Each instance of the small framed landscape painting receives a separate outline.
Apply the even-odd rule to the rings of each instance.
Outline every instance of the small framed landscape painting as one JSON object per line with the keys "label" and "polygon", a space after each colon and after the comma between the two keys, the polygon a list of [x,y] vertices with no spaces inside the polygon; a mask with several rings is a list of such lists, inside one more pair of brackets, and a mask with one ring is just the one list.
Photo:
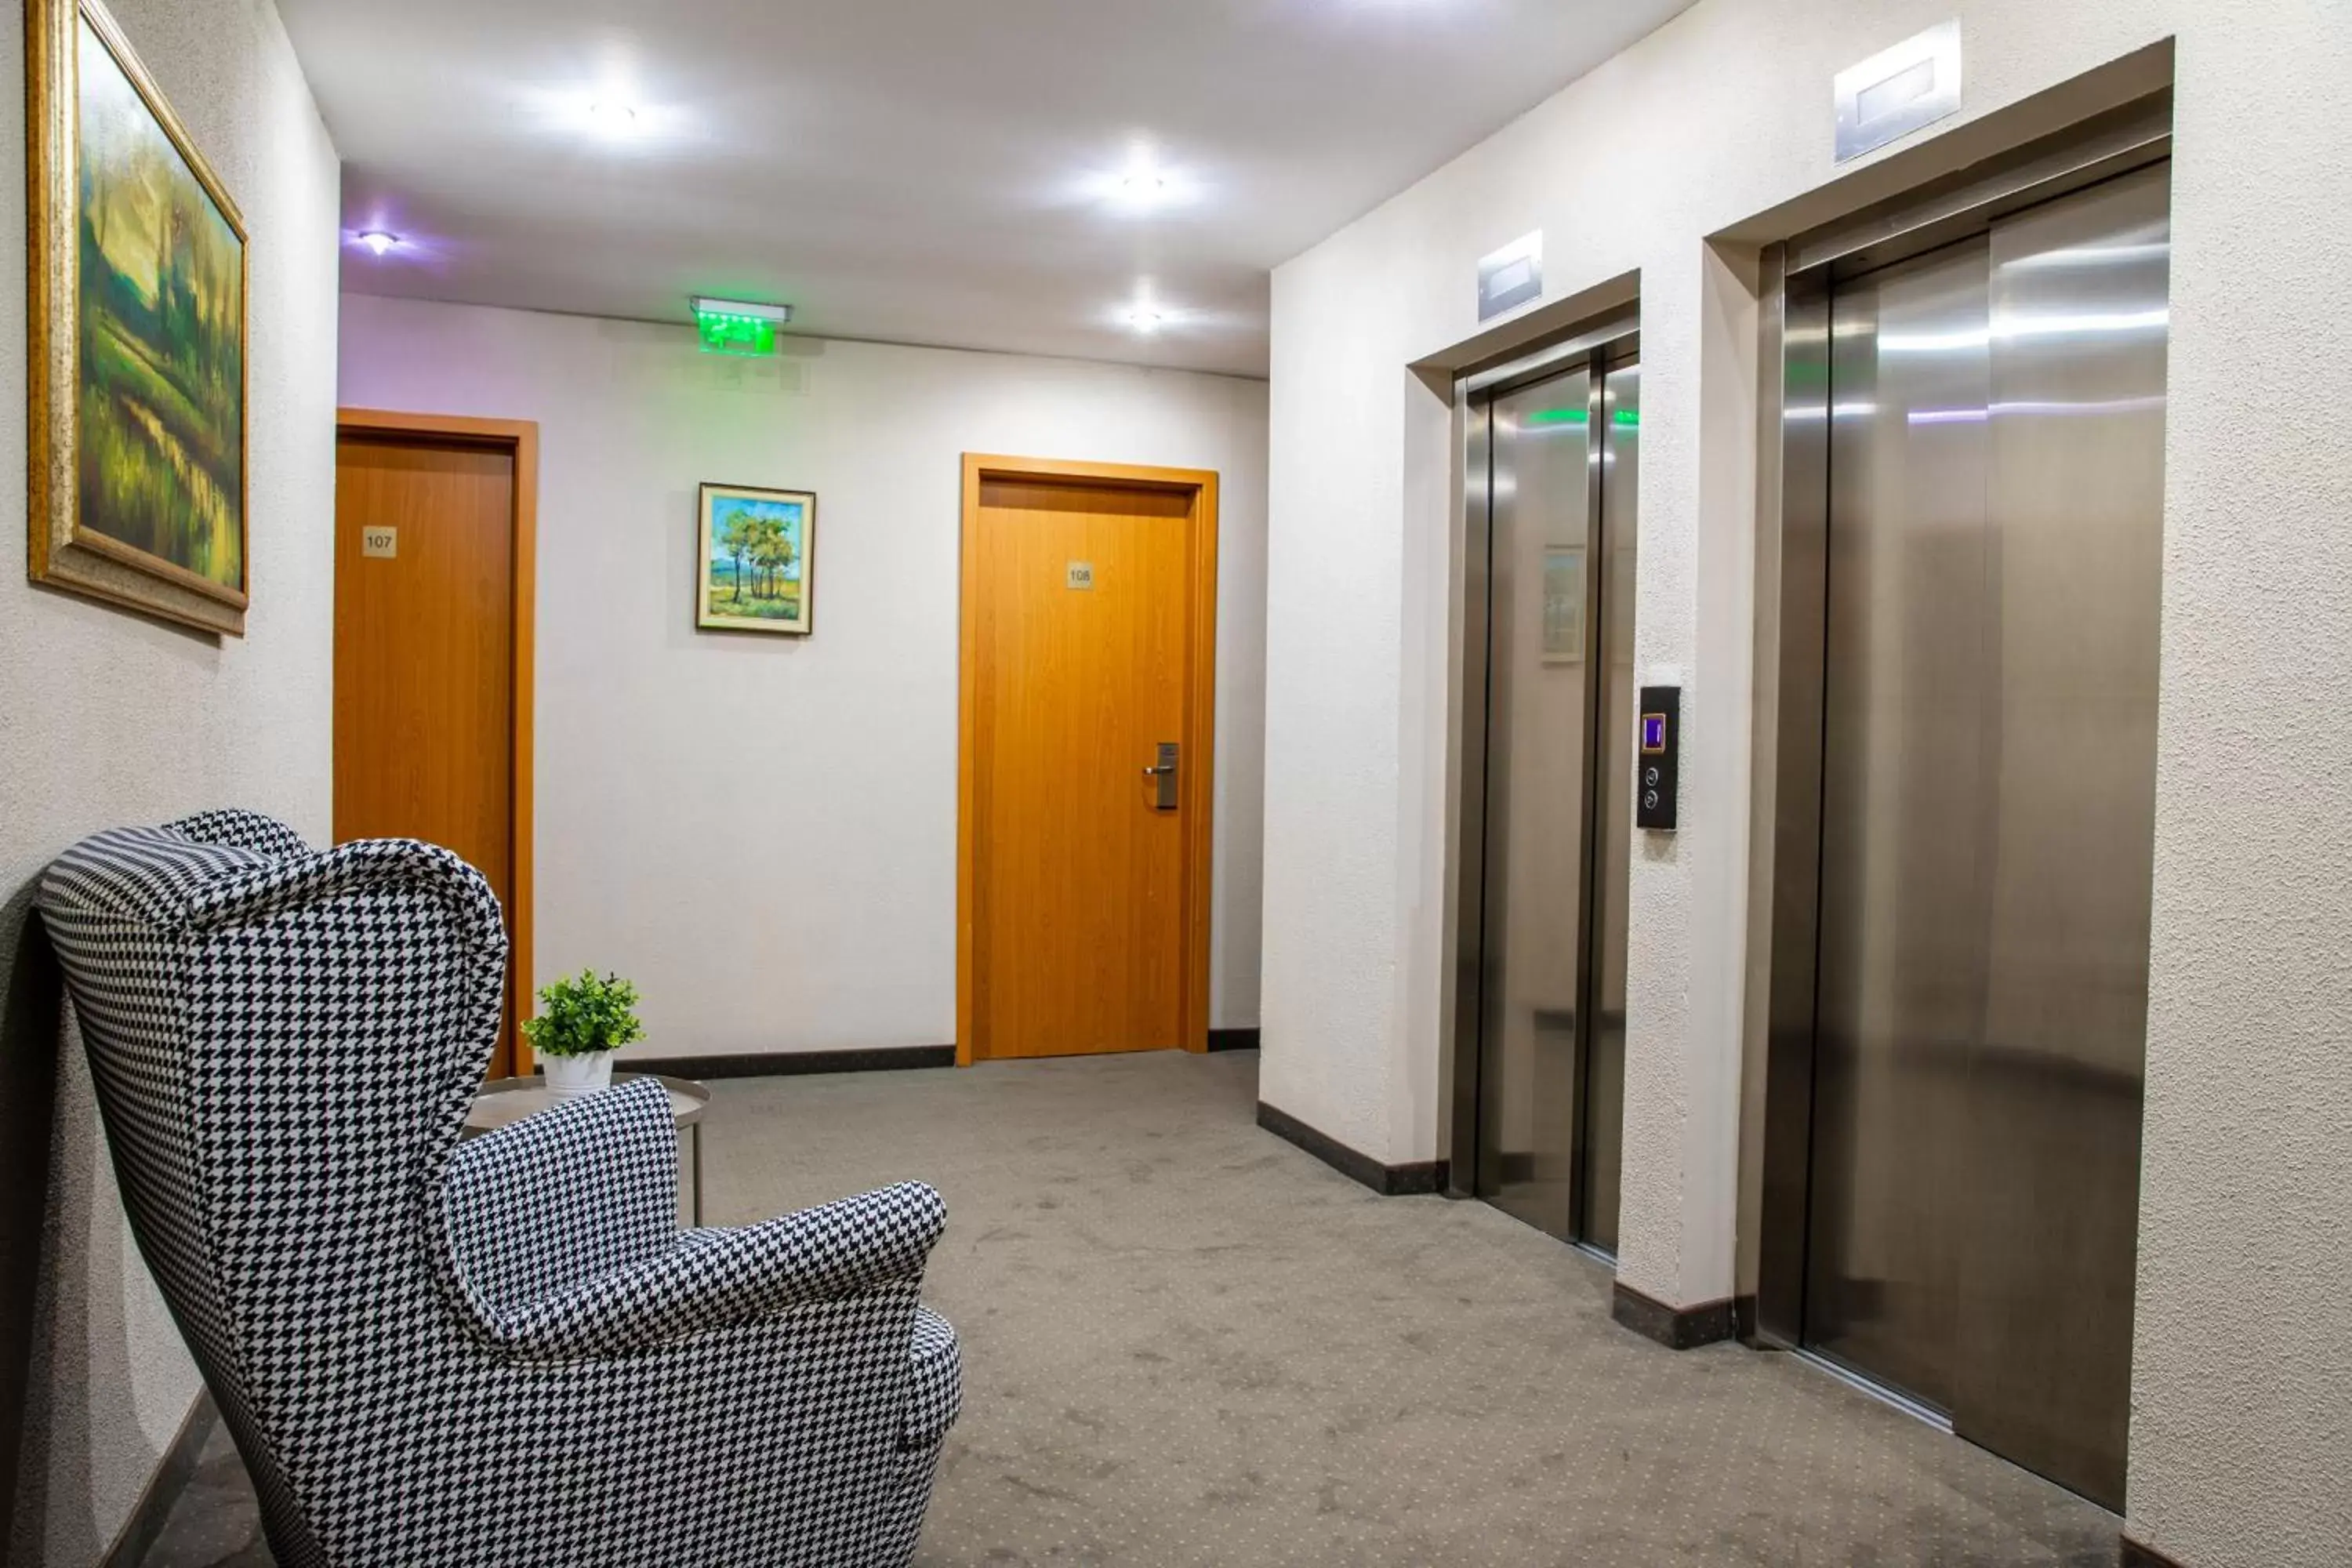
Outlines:
{"label": "small framed landscape painting", "polygon": [[813,493],[705,483],[699,489],[698,627],[804,636],[812,630],[814,541],[816,499]]}
{"label": "small framed landscape painting", "polygon": [[26,56],[31,147],[28,566],[31,578],[213,632],[242,635],[247,602],[247,237],[236,205],[99,0],[29,0]]}

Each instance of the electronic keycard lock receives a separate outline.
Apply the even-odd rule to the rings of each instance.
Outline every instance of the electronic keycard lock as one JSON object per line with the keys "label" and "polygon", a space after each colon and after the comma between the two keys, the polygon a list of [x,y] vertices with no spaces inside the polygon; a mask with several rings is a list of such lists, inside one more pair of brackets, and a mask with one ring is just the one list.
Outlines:
{"label": "electronic keycard lock", "polygon": [[1678,773],[1680,742],[1680,688],[1676,686],[1643,686],[1640,690],[1635,788],[1636,826],[1645,830],[1674,831],[1677,825]]}

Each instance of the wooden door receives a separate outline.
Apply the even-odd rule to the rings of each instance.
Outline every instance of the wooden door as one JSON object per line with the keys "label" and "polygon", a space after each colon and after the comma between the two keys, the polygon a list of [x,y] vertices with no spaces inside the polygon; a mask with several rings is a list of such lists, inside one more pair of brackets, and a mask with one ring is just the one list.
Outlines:
{"label": "wooden door", "polygon": [[[518,470],[521,444],[437,430],[357,426],[348,416],[339,432],[336,521],[333,834],[337,842],[389,836],[417,838],[448,847],[483,872],[507,912],[512,960],[524,954],[517,910],[528,875],[526,779],[518,775],[527,714],[527,651],[519,634],[517,605],[527,600]],[[505,1018],[490,1076],[518,1070],[515,1012],[520,963],[511,961]]]}
{"label": "wooden door", "polygon": [[[1213,671],[1213,476],[971,459],[966,488],[964,848],[960,1038],[964,1060],[1205,1046],[1208,722]],[[1162,805],[1157,767],[1162,744],[1177,747],[1173,800]]]}

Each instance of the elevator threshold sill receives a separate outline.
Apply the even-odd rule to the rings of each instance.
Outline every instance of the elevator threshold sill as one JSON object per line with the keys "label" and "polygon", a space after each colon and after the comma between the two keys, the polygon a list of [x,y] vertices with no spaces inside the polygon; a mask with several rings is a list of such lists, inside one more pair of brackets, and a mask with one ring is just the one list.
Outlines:
{"label": "elevator threshold sill", "polygon": [[1855,1390],[1948,1435],[1954,1431],[1950,1417],[1813,1350],[1801,1347],[1788,1352],[1799,1361],[1832,1377]]}

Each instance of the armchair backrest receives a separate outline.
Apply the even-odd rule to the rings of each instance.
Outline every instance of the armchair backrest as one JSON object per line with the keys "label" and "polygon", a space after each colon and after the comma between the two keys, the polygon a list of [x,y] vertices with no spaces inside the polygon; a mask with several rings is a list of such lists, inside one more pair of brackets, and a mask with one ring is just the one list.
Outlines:
{"label": "armchair backrest", "polygon": [[163,828],[113,830],[81,841],[48,868],[38,902],[78,1016],[126,1208],[142,1251],[240,1443],[281,1542],[307,1537],[270,1455],[272,1429],[321,1376],[364,1382],[371,1368],[389,1369],[381,1326],[409,1316],[418,1294],[441,1290],[425,1239],[431,1200],[495,1043],[501,1016],[507,945],[498,904],[483,878],[448,851],[408,840],[363,841],[313,853],[286,826],[247,813],[210,813]]}

